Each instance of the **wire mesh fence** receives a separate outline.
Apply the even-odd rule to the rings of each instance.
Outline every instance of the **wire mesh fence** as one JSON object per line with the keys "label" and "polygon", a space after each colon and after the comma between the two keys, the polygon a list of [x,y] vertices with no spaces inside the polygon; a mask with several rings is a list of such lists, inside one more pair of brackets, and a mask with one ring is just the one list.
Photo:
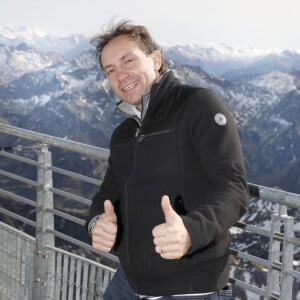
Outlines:
{"label": "wire mesh fence", "polygon": [[19,299],[29,300],[33,299],[32,293],[33,285],[35,246],[35,239],[30,236],[15,229],[3,223],[0,223],[0,272],[1,276],[0,285],[0,299],[3,300],[21,300]]}
{"label": "wire mesh fence", "polygon": [[[47,268],[45,281],[38,277],[35,268],[35,260],[40,253],[36,253],[36,239],[6,224],[0,222],[0,272],[1,276],[0,285],[0,300],[27,300],[38,299],[61,300],[101,300],[104,292],[115,271],[110,268],[83,257],[54,247],[46,248],[42,258],[46,261]],[[42,293],[46,291],[44,298]],[[35,291],[40,291],[41,295]]]}

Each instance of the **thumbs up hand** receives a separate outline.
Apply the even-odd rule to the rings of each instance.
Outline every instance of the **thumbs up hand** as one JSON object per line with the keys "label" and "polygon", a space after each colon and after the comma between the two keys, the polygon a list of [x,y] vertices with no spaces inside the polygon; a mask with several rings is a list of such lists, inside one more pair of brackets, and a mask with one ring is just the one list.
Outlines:
{"label": "thumbs up hand", "polygon": [[163,196],[161,200],[161,205],[164,215],[165,219],[165,223],[155,226],[152,231],[153,236],[154,240],[155,250],[162,258],[169,259],[178,259],[185,255],[188,251],[191,246],[191,240],[188,232],[184,224],[182,219],[171,206],[170,201],[168,196]]}
{"label": "thumbs up hand", "polygon": [[117,232],[117,217],[115,213],[114,208],[110,200],[105,200],[104,205],[104,213],[101,214],[94,227],[92,231],[92,244],[97,250],[105,252],[109,252],[114,245],[116,240]]}

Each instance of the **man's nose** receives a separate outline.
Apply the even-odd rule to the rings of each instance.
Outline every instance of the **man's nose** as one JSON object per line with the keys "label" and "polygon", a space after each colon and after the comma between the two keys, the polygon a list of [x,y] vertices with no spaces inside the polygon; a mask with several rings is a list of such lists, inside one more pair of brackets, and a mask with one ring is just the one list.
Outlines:
{"label": "man's nose", "polygon": [[128,72],[122,68],[120,68],[116,70],[116,77],[118,81],[122,81],[126,78],[128,77]]}

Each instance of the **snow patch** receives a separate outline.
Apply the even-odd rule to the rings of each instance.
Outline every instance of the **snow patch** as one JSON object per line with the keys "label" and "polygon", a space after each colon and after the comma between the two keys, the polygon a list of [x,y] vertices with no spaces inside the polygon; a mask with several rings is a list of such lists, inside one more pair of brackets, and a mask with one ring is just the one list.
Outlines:
{"label": "snow patch", "polygon": [[291,75],[291,74],[278,71],[274,71],[257,77],[253,80],[249,82],[255,86],[256,86],[269,90],[273,91],[280,94],[288,93],[289,92],[297,89],[295,76]]}

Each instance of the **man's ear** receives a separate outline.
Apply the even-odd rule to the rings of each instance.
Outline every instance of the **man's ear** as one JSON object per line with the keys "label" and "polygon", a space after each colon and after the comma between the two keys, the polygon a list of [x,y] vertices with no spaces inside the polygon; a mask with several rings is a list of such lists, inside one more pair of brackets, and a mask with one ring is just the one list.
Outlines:
{"label": "man's ear", "polygon": [[155,70],[157,71],[161,68],[162,62],[162,56],[161,51],[157,49],[158,50],[154,50],[151,54],[152,58],[153,58]]}

